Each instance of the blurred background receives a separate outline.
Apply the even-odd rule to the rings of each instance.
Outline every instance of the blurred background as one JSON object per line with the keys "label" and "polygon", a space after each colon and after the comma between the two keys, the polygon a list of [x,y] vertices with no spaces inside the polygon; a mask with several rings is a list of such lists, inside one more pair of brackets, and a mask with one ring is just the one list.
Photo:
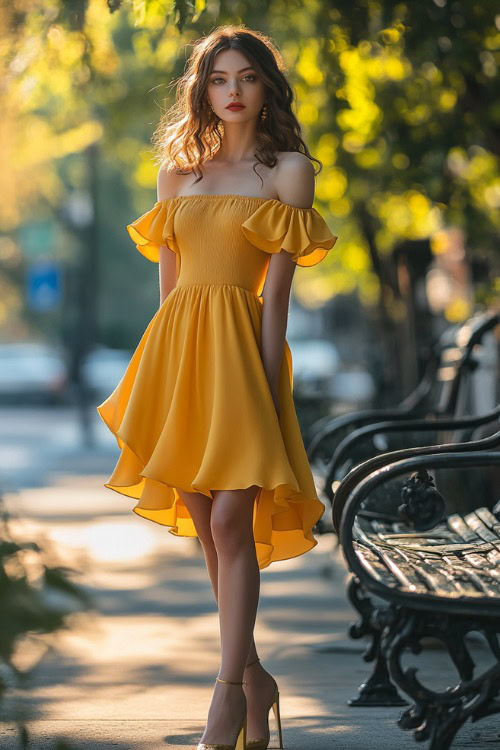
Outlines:
{"label": "blurred background", "polygon": [[[156,174],[150,139],[161,112],[175,101],[172,81],[182,74],[193,40],[224,23],[241,23],[271,35],[282,51],[297,98],[296,113],[311,152],[324,163],[317,180],[315,205],[340,239],[323,264],[295,273],[287,335],[294,363],[294,391],[299,419],[304,429],[324,414],[341,414],[361,407],[393,405],[410,393],[422,376],[431,345],[448,325],[463,322],[477,309],[500,308],[500,102],[498,83],[500,20],[498,5],[491,0],[430,0],[426,2],[285,0],[133,0],[0,0],[1,138],[0,203],[0,489],[17,494],[11,507],[44,510],[48,523],[64,516],[62,494],[22,495],[24,489],[51,486],[65,476],[93,477],[77,507],[94,515],[104,512],[103,496],[95,494],[114,466],[118,448],[94,409],[117,384],[159,302],[157,266],[144,260],[127,236],[125,225],[152,207],[156,199]],[[102,536],[87,536],[90,552],[106,547]],[[130,515],[128,502],[118,497],[112,512]],[[72,482],[61,493],[72,499]]]}
{"label": "blurred background", "polygon": [[157,266],[145,262],[129,240],[124,226],[153,205],[157,172],[149,140],[162,108],[174,102],[173,79],[182,74],[192,41],[218,24],[239,21],[272,35],[283,52],[297,96],[296,112],[311,150],[324,164],[317,181],[316,204],[340,240],[321,266],[296,271],[288,332],[295,368],[295,391],[304,424],[326,409],[334,413],[366,404],[388,404],[410,392],[420,378],[428,345],[448,323],[464,321],[478,305],[497,304],[500,293],[498,239],[500,219],[500,103],[497,74],[500,18],[495,4],[439,0],[423,4],[383,2],[252,2],[125,2],[97,0],[68,2],[2,2],[2,134],[3,154],[0,253],[0,402],[49,419],[63,409],[79,420],[80,439],[88,445],[97,440],[93,406],[113,390],[158,303]]}

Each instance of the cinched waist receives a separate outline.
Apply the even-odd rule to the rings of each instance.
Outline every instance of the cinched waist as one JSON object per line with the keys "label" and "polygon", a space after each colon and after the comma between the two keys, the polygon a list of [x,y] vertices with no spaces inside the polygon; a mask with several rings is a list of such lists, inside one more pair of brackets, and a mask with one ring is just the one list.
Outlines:
{"label": "cinched waist", "polygon": [[182,283],[176,285],[173,290],[195,288],[210,289],[215,289],[227,287],[228,288],[232,288],[241,289],[255,297],[260,298],[258,294],[252,290],[236,284],[217,284],[209,283],[205,284],[195,283]]}

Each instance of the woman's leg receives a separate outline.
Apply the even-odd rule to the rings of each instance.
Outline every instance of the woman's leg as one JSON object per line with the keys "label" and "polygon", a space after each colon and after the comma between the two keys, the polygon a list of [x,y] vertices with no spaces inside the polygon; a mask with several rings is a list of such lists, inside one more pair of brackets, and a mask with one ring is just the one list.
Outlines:
{"label": "woman's leg", "polygon": [[210,519],[213,501],[202,493],[192,492],[176,489],[187,508],[194,523],[196,531],[204,552],[207,569],[214,593],[217,602],[217,555],[212,535],[210,523]]}
{"label": "woman's leg", "polygon": [[218,599],[220,620],[221,650],[222,648],[220,676],[225,679],[236,681],[242,680],[252,639],[260,591],[260,573],[257,561],[252,525],[254,502],[259,488],[255,485],[243,490],[219,490],[214,492],[215,498],[211,516],[211,528],[218,559]]}
{"label": "woman's leg", "polygon": [[[258,603],[260,584],[260,575],[256,555],[252,524],[254,503],[259,488],[254,485],[248,488],[239,490],[215,490],[213,506],[210,519],[212,534],[218,558],[218,598],[221,650],[220,678],[234,682],[242,681],[252,639]],[[246,700],[242,685],[222,683],[216,681],[205,730],[200,742],[234,744],[246,707]]]}
{"label": "woman's leg", "polygon": [[[209,498],[201,493],[189,492],[177,489],[192,518],[201,544],[204,552],[207,569],[216,601],[218,605],[218,559],[211,528],[210,519],[213,501]],[[253,635],[247,659],[247,663],[251,663],[255,661],[258,655]],[[253,672],[258,664],[251,668]],[[212,490],[212,495],[216,492]]]}
{"label": "woman's leg", "polygon": [[[248,739],[254,739],[266,737],[267,719],[266,708],[269,704],[275,688],[275,682],[271,675],[258,662],[245,670],[243,679],[248,683],[244,690],[247,698],[248,718]],[[204,552],[207,569],[217,603],[218,603],[218,557],[211,529],[211,513],[214,502],[201,493],[195,493],[178,490],[178,491],[192,518]],[[257,653],[253,634],[247,661],[250,665],[257,657]],[[221,671],[221,677],[226,679]],[[232,685],[226,687],[232,690]]]}

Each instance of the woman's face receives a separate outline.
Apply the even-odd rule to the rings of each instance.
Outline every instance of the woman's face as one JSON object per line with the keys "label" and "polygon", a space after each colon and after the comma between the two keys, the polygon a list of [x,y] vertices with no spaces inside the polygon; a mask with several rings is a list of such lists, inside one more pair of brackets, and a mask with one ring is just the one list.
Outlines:
{"label": "woman's face", "polygon": [[[212,71],[209,76],[207,90],[207,95],[215,113],[222,121],[239,123],[247,121],[258,117],[265,102],[265,85],[247,58],[239,51],[232,49],[220,51],[215,57]],[[226,106],[234,102],[240,102],[245,107],[231,110]]]}

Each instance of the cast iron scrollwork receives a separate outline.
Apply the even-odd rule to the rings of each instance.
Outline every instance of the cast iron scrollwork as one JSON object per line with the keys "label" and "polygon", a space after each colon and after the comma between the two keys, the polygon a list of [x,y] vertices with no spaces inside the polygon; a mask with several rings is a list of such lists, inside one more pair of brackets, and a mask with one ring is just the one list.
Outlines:
{"label": "cast iron scrollwork", "polygon": [[360,615],[360,619],[349,628],[349,636],[354,639],[359,639],[365,636],[371,636],[371,642],[363,655],[363,659],[367,662],[375,661],[373,673],[365,682],[360,685],[358,696],[347,701],[349,706],[403,706],[409,704],[399,694],[396,688],[390,679],[386,661],[380,649],[381,629],[384,625],[385,612],[374,607],[372,599],[367,593],[356,576],[352,576],[349,581],[347,591],[350,602]]}
{"label": "cast iron scrollwork", "polygon": [[[484,716],[500,712],[500,702],[495,699],[500,690],[500,665],[497,660],[498,644],[496,630],[491,621],[473,618],[459,618],[449,615],[418,612],[395,606],[393,619],[384,631],[381,642],[381,650],[387,660],[391,679],[416,702],[402,713],[398,723],[402,729],[413,729],[416,741],[430,740],[429,750],[448,750],[458,730],[470,718],[475,721]],[[460,681],[457,685],[438,692],[425,687],[417,678],[417,670],[414,666],[403,669],[400,662],[402,654],[409,647],[415,654],[421,651],[421,638],[432,636],[443,642],[460,675]],[[465,644],[465,636],[472,631],[478,631],[483,633],[495,659],[495,664],[476,678],[473,677],[474,663]]]}
{"label": "cast iron scrollwork", "polygon": [[398,509],[399,518],[418,531],[427,531],[433,528],[445,518],[446,509],[444,497],[436,489],[433,477],[427,472],[425,468],[421,468],[410,476],[404,483],[401,492],[401,498],[402,502]]}

